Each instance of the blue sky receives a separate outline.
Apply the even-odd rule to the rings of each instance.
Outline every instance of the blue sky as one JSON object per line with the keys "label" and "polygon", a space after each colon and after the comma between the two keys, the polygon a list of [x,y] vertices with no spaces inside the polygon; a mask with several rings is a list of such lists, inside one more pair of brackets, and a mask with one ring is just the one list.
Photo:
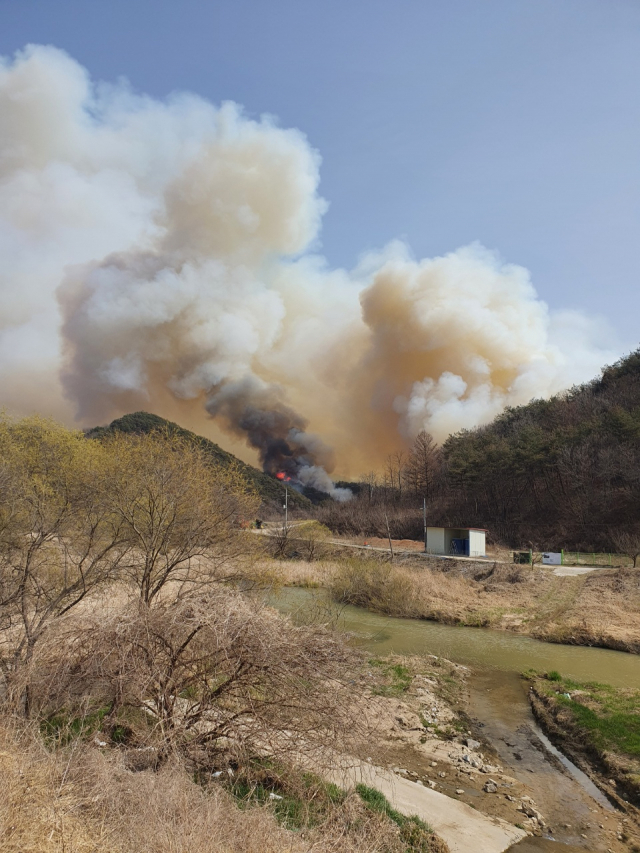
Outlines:
{"label": "blue sky", "polygon": [[417,257],[440,255],[477,239],[509,261],[529,267],[539,295],[555,309],[572,308],[607,317],[623,350],[638,346],[640,191],[640,3],[623,0],[413,0],[354,2],[287,0],[222,0],[218,2],[149,0],[0,0],[0,53],[8,55],[30,42],[53,44],[68,51],[98,79],[128,78],[134,88],[160,98],[175,90],[191,90],[214,101],[233,100],[243,104],[250,115],[274,114],[281,125],[299,127],[323,156],[321,192],[330,203],[322,234],[322,250],[332,265],[353,266],[361,253],[397,237],[407,239]]}

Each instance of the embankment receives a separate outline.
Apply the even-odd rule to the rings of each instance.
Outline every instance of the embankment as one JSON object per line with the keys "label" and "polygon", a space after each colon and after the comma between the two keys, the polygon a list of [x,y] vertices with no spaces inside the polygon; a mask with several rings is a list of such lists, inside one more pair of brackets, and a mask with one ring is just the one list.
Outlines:
{"label": "embankment", "polygon": [[558,577],[547,567],[437,560],[406,556],[392,562],[377,553],[347,556],[334,550],[331,558],[308,561],[292,559],[277,560],[275,566],[282,583],[289,585],[327,588],[336,602],[362,607],[384,615],[429,620],[450,624],[507,630],[550,642],[607,648],[640,654],[640,570],[624,568],[600,570],[576,577]]}
{"label": "embankment", "polygon": [[626,812],[632,806],[640,808],[640,690],[632,688],[618,688],[594,682],[578,682],[553,672],[546,676],[531,676],[529,696],[534,715],[551,741],[593,780],[612,802]]}

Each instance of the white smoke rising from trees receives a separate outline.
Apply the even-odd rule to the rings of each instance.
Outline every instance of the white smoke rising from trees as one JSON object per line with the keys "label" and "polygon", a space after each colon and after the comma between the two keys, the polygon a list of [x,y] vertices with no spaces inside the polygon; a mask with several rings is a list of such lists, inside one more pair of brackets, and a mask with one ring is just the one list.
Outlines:
{"label": "white smoke rising from trees", "polygon": [[[234,103],[217,108],[192,94],[176,94],[162,102],[132,93],[126,84],[94,85],[83,68],[56,48],[33,46],[0,65],[0,229],[2,313],[0,320],[1,404],[18,412],[36,409],[92,425],[141,407],[158,412],[196,400],[228,431],[245,436],[266,461],[276,441],[298,480],[328,491],[332,486],[327,474],[335,463],[344,475],[368,468],[425,428],[440,441],[453,431],[487,422],[504,407],[549,395],[594,375],[605,361],[618,356],[593,344],[600,327],[580,314],[552,314],[536,294],[524,268],[502,264],[496,256],[476,244],[435,259],[415,261],[401,242],[364,258],[356,271],[330,270],[314,251],[326,202],[317,195],[320,158],[300,132],[278,128],[272,120],[250,121]],[[268,421],[278,425],[267,439]]]}

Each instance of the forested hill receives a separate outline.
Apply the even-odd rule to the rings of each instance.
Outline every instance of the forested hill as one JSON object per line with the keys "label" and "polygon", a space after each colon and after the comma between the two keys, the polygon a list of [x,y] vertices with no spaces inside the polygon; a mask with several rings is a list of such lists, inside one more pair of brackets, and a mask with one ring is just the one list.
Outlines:
{"label": "forested hill", "polygon": [[[135,412],[114,420],[107,426],[95,427],[87,432],[88,437],[100,438],[116,431],[141,434],[161,430],[177,435],[202,447],[214,461],[224,466],[234,465],[240,470],[262,498],[263,503],[280,507],[284,501],[285,491],[283,485],[277,480],[242,461],[212,441],[161,417],[147,412]],[[309,509],[312,502],[306,497],[289,488],[289,507],[303,509]]]}
{"label": "forested hill", "polygon": [[447,515],[489,528],[505,541],[529,542],[542,548],[565,547],[626,549],[621,540],[632,535],[640,539],[640,349],[602,371],[601,377],[548,400],[536,400],[527,405],[506,410],[488,426],[452,435],[443,445]]}

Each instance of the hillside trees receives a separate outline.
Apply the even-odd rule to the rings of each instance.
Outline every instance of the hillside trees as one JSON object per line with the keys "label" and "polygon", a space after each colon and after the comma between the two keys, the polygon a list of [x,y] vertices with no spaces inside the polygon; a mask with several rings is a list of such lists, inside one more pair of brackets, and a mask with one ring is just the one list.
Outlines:
{"label": "hillside trees", "polygon": [[466,523],[488,528],[514,547],[532,540],[544,543],[544,547],[567,547],[587,550],[615,548],[617,539],[640,522],[640,379],[640,350],[603,371],[602,377],[545,401],[535,400],[527,405],[506,410],[489,425],[453,435],[442,445],[446,472],[448,516],[455,510],[466,517]]}
{"label": "hillside trees", "polygon": [[[125,415],[113,421],[107,426],[94,427],[86,432],[88,437],[101,440],[117,435],[143,436],[151,434],[180,439],[186,445],[192,445],[202,451],[203,456],[220,471],[229,468],[242,478],[261,499],[262,503],[261,514],[280,509],[284,500],[285,486],[280,481],[237,458],[212,441],[160,416],[142,411]],[[310,510],[312,503],[305,496],[290,489],[289,504],[291,509]]]}
{"label": "hillside trees", "polygon": [[604,370],[601,377],[547,400],[534,400],[523,406],[507,408],[490,423],[449,436],[440,448],[426,432],[419,434],[405,456],[395,453],[385,461],[382,479],[373,472],[362,479],[363,488],[354,501],[339,507],[324,507],[319,517],[335,531],[386,536],[385,511],[394,538],[421,538],[420,505],[426,497],[428,524],[456,527],[473,526],[488,529],[495,539],[515,548],[536,543],[541,549],[606,550],[613,548],[634,558],[632,542],[640,522],[640,349]]}
{"label": "hillside trees", "polygon": [[423,429],[415,439],[409,453],[408,459],[404,468],[404,478],[408,491],[415,496],[425,498],[428,502],[432,499],[441,468],[441,462],[439,450],[432,436]]}
{"label": "hillside trees", "polygon": [[319,510],[318,517],[331,529],[337,532],[386,537],[389,530],[393,538],[416,538],[423,535],[423,500],[427,500],[428,514],[431,519],[439,517],[444,489],[442,451],[436,444],[432,436],[425,431],[421,431],[407,452],[394,452],[386,458],[382,476],[373,471],[362,474],[358,483],[349,485],[354,493],[353,499],[340,505],[328,503]]}

